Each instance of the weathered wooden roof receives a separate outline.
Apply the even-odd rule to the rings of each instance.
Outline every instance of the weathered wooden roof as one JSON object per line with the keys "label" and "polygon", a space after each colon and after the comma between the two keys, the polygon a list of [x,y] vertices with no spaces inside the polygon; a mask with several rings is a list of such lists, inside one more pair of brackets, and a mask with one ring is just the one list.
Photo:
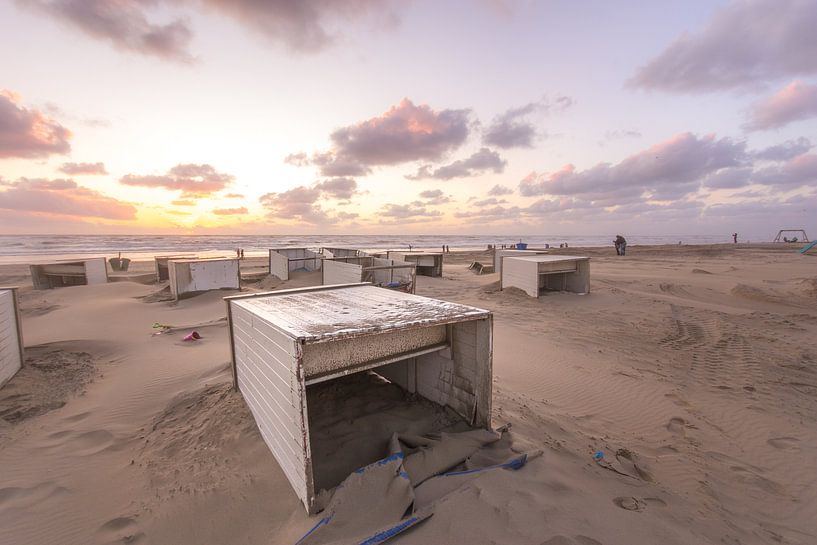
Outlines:
{"label": "weathered wooden roof", "polygon": [[363,284],[323,289],[287,290],[244,297],[240,296],[227,298],[230,302],[248,310],[290,336],[309,342],[315,342],[388,331],[443,324],[488,317],[491,313],[486,310]]}
{"label": "weathered wooden roof", "polygon": [[565,262],[583,260],[588,260],[591,258],[584,256],[576,256],[554,255],[527,255],[513,256],[505,255],[502,257],[506,260],[519,260],[537,262]]}

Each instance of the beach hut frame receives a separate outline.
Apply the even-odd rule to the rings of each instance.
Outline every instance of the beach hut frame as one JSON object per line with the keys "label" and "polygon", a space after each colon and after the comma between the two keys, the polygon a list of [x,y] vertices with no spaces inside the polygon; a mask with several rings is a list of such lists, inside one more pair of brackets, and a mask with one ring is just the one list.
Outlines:
{"label": "beach hut frame", "polygon": [[193,296],[199,293],[219,289],[240,289],[240,263],[238,258],[194,258],[172,259],[168,261],[169,276],[171,293],[175,300]]}
{"label": "beach hut frame", "polygon": [[500,287],[504,289],[514,287],[521,289],[532,297],[538,297],[549,291],[565,291],[585,294],[590,292],[590,258],[578,256],[534,255],[533,256],[503,257],[503,272],[501,276]]}
{"label": "beach hut frame", "polygon": [[[410,293],[415,293],[416,283],[416,264],[368,256],[360,257],[337,257],[324,259],[321,271],[322,285],[357,283],[369,283],[390,289],[394,289]],[[395,283],[400,285],[393,287],[388,286]]]}
{"label": "beach hut frame", "polygon": [[297,270],[302,269],[309,271],[320,270],[323,256],[317,252],[307,248],[273,248],[269,250],[269,274],[283,280],[289,280],[290,273]]}
{"label": "beach hut frame", "polygon": [[386,258],[416,264],[416,274],[421,276],[436,277],[441,277],[443,273],[443,254],[439,252],[401,251],[390,250],[386,252]]}
{"label": "beach hut frame", "polygon": [[324,258],[355,257],[360,257],[367,256],[366,252],[357,249],[338,247],[322,247],[320,252]]}
{"label": "beach hut frame", "polygon": [[30,265],[30,272],[34,288],[40,290],[71,286],[100,284],[108,282],[107,264],[104,257],[79,260],[63,260],[51,263]]}
{"label": "beach hut frame", "polygon": [[157,283],[165,280],[169,280],[169,268],[168,261],[172,259],[197,259],[197,256],[193,255],[173,255],[169,256],[155,256],[154,259]]}
{"label": "beach hut frame", "polygon": [[234,387],[241,392],[254,417],[263,438],[309,513],[317,511],[309,424],[307,391],[312,385],[371,370],[405,390],[452,410],[472,426],[489,429],[491,424],[492,360],[492,313],[481,309],[378,288],[368,283],[314,287],[226,297]]}
{"label": "beach hut frame", "polygon": [[0,287],[0,389],[7,382],[21,369],[24,362],[24,346],[21,317],[18,298],[18,287]]}

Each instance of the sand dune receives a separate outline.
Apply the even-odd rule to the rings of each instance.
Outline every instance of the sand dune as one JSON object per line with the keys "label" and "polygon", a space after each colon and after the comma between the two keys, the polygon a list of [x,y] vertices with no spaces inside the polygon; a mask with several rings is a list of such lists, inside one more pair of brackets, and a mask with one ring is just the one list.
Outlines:
{"label": "sand dune", "polygon": [[[633,247],[625,260],[610,256],[611,249],[593,250],[591,295],[554,294],[535,301],[517,290],[498,291],[497,275],[473,275],[466,267],[473,257],[488,263],[485,254],[451,254],[444,278],[418,278],[417,293],[494,310],[495,425],[512,422],[512,448],[518,452],[542,449],[545,453],[518,471],[489,472],[474,478],[436,505],[433,517],[394,541],[400,543],[642,544],[663,543],[817,543],[817,380],[817,271],[814,258],[766,248]],[[173,303],[160,296],[163,286],[119,282],[38,292],[23,289],[22,302],[28,365],[0,393],[0,544],[203,543],[292,543],[313,525],[259,435],[240,395],[229,388],[229,352],[221,291]],[[321,279],[313,273],[296,275],[289,283],[266,278],[249,289],[282,288],[314,284]],[[341,415],[347,405],[335,403],[329,391],[326,408]],[[204,338],[191,344],[180,339],[195,328]],[[340,439],[353,448],[365,438],[347,434]],[[21,278],[20,267],[7,266],[0,274]],[[158,336],[155,321],[172,327]],[[374,442],[358,447],[378,451]]]}

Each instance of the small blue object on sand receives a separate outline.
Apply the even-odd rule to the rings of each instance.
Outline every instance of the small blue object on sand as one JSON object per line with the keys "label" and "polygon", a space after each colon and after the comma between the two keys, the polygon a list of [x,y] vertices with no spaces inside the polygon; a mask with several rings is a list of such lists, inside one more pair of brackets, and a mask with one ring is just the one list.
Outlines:
{"label": "small blue object on sand", "polygon": [[815,240],[808,245],[801,249],[800,252],[801,254],[805,254],[810,250],[816,247],[817,247],[817,240]]}
{"label": "small blue object on sand", "polygon": [[597,461],[599,461],[603,459],[604,457],[604,453],[601,451],[597,451],[594,455],[594,459]]}

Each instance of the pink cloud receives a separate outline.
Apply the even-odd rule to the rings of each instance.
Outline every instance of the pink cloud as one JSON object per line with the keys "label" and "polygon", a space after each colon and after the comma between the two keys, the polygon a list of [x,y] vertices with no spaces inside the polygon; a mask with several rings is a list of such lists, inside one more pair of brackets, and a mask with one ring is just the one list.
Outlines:
{"label": "pink cloud", "polygon": [[84,163],[66,162],[59,168],[60,172],[70,175],[106,175],[108,174],[103,163],[102,162],[92,163]]}
{"label": "pink cloud", "polygon": [[772,96],[755,104],[751,109],[747,129],[752,130],[764,130],[782,127],[793,122],[810,118],[817,117],[817,85],[812,85],[795,80]]}
{"label": "pink cloud", "polygon": [[79,186],[71,180],[57,179],[53,180],[21,178],[17,183],[5,184],[10,188],[0,192],[0,209],[50,214],[62,216],[89,217],[119,220],[131,220],[136,218],[136,208],[131,204],[104,195],[96,191]]}
{"label": "pink cloud", "polygon": [[27,109],[20,105],[20,99],[18,95],[6,90],[0,90],[0,158],[33,158],[44,157],[54,154],[64,154],[70,151],[70,144],[71,132],[54,120],[38,111]]}
{"label": "pink cloud", "polygon": [[249,213],[247,207],[239,207],[237,208],[233,208],[215,209],[211,212],[216,215],[241,215]]}
{"label": "pink cloud", "polygon": [[171,169],[166,175],[137,175],[129,174],[119,179],[122,185],[161,188],[174,191],[181,191],[183,197],[196,198],[209,196],[228,187],[234,180],[233,176],[217,172],[210,164],[179,164]]}
{"label": "pink cloud", "polygon": [[754,0],[733,2],[718,10],[705,27],[698,32],[682,34],[660,54],[640,69],[630,84],[638,87],[674,92],[703,92],[754,86],[783,77],[817,74],[817,10],[810,0]]}
{"label": "pink cloud", "polygon": [[470,110],[450,110],[434,111],[427,105],[416,105],[405,97],[398,105],[394,106],[380,116],[335,131],[330,135],[335,147],[334,152],[337,156],[353,160],[364,165],[392,165],[415,160],[435,160],[464,143],[470,132]]}

